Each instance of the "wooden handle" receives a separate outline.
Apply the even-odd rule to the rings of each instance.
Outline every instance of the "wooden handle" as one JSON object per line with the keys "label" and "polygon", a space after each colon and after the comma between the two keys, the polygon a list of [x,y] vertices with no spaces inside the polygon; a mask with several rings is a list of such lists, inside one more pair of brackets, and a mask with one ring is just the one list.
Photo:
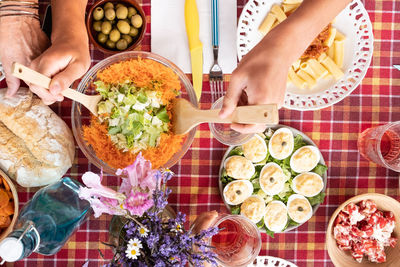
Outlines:
{"label": "wooden handle", "polygon": [[[52,80],[48,77],[25,66],[19,63],[14,62],[12,68],[12,75],[20,79],[25,81],[27,83],[31,83],[40,86],[44,88],[49,89],[51,81]],[[82,97],[83,97],[87,96],[75,90],[69,88],[61,92],[62,95],[70,99],[74,100],[78,102],[81,102]]]}
{"label": "wooden handle", "polygon": [[279,124],[279,118],[278,109],[276,104],[268,104],[266,105],[242,106],[237,107],[232,115],[224,119],[220,118],[218,115],[221,109],[207,110],[199,110],[198,115],[197,113],[198,119],[201,123],[205,122],[218,123],[230,123],[253,124]]}

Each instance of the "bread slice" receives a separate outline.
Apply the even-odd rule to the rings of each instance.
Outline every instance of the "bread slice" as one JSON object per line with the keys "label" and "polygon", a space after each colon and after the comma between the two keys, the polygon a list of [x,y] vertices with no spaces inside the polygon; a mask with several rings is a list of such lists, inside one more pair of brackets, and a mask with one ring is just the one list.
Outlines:
{"label": "bread slice", "polygon": [[72,134],[66,123],[53,112],[49,107],[44,104],[26,88],[20,88],[15,97],[8,99],[4,97],[5,89],[0,90],[0,158],[0,168],[6,172],[21,185],[26,187],[41,186],[54,182],[61,178],[72,165],[74,159],[75,147]]}

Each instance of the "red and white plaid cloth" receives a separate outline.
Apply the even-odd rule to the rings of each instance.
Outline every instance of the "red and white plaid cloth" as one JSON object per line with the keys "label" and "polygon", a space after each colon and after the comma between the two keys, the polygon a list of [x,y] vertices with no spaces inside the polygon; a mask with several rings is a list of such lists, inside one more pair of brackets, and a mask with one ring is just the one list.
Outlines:
{"label": "red and white plaid cloth", "polygon": [[[354,195],[370,192],[382,193],[399,199],[399,174],[369,162],[362,158],[357,149],[358,134],[368,127],[400,120],[400,71],[395,70],[391,65],[400,63],[400,0],[366,0],[364,3],[372,21],[375,39],[374,52],[372,63],[361,85],[348,97],[334,106],[317,111],[298,112],[284,109],[280,111],[281,123],[298,129],[312,138],[319,147],[329,167],[328,173],[327,196],[324,202],[309,222],[295,230],[284,234],[277,234],[274,239],[262,234],[263,243],[260,255],[268,255],[282,258],[301,266],[333,266],[325,247],[325,237],[327,225],[331,215],[338,205]],[[194,220],[197,215],[207,210],[227,211],[220,197],[218,186],[218,173],[220,164],[226,148],[212,137],[207,124],[203,124],[199,128],[191,148],[178,164],[171,169],[177,174],[169,184],[173,193],[168,201],[175,210],[187,213],[189,220]],[[100,250],[108,260],[112,257],[112,251],[100,242],[108,242],[108,229],[111,216],[104,216],[98,219],[92,218],[82,226],[57,255],[49,257],[33,254],[27,259],[13,264],[17,266],[81,266],[89,259],[89,266],[99,266],[107,263],[100,255]],[[79,180],[83,173],[89,170],[99,172],[97,168],[90,164],[77,147],[76,160],[68,175]],[[52,105],[53,110],[70,125],[71,101],[65,99],[64,103]],[[201,108],[209,108],[211,99],[208,80],[204,80]],[[34,195],[34,190],[18,187],[21,206]],[[148,25],[146,34],[140,49],[150,52],[150,43],[151,25]],[[107,56],[90,46],[93,65]],[[142,6],[150,22],[150,0],[142,0]],[[115,176],[106,176],[106,185],[115,186],[120,184]],[[238,16],[247,0],[238,0]],[[43,3],[41,7],[42,14],[47,3]],[[4,81],[0,87],[5,87]]]}

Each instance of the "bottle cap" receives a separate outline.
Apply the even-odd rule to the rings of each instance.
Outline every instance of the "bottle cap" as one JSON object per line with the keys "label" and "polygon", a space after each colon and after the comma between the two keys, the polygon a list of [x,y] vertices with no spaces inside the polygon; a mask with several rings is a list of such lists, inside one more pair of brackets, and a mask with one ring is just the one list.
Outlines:
{"label": "bottle cap", "polygon": [[8,237],[1,241],[0,244],[0,257],[4,260],[2,261],[10,262],[14,262],[20,259],[23,255],[24,247],[22,242],[16,238],[12,237]]}

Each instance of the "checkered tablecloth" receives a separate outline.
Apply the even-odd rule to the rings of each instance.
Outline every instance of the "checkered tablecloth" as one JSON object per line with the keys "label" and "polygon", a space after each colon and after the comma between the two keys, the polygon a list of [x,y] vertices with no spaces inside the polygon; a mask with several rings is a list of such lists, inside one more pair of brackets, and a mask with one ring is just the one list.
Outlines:
{"label": "checkered tablecloth", "polygon": [[[298,112],[284,109],[280,111],[281,123],[298,129],[313,139],[320,149],[329,167],[328,173],[327,196],[324,202],[309,222],[295,230],[284,234],[277,234],[274,239],[262,234],[263,246],[260,254],[284,258],[300,266],[333,266],[325,249],[325,233],[330,216],[340,203],[355,195],[368,192],[377,192],[399,198],[399,177],[397,173],[368,162],[359,155],[357,148],[357,135],[368,127],[400,120],[400,71],[395,70],[391,65],[400,63],[400,1],[366,0],[364,2],[372,22],[375,37],[374,54],[372,63],[362,84],[348,97],[332,107],[317,111]],[[221,160],[226,148],[212,137],[207,124],[200,126],[191,148],[178,164],[172,168],[176,175],[169,185],[173,192],[169,200],[174,209],[188,214],[188,218],[192,220],[203,211],[214,210],[222,212],[226,211],[220,196],[218,186],[218,173]],[[107,262],[101,258],[99,251],[108,259],[113,256],[111,250],[100,242],[107,242],[110,216],[104,216],[99,219],[92,218],[82,226],[57,255],[49,257],[34,254],[26,260],[15,263],[15,266],[80,266],[89,260],[89,266],[99,266]],[[77,147],[74,165],[67,175],[77,179],[87,170],[98,172],[97,168],[90,164]],[[61,104],[56,104],[51,107],[70,125],[70,115],[71,101],[66,100]],[[208,82],[204,80],[201,107],[210,108],[210,94]],[[21,205],[25,204],[33,195],[35,191],[19,187],[19,197]],[[151,27],[147,27],[147,32],[140,49],[150,52],[150,41]],[[105,55],[91,46],[91,54],[94,64],[103,59]],[[143,8],[150,23],[150,0],[142,0]],[[114,186],[118,184],[117,177],[105,176],[106,184]],[[238,15],[247,0],[238,0]],[[44,3],[40,8],[44,12]]]}

